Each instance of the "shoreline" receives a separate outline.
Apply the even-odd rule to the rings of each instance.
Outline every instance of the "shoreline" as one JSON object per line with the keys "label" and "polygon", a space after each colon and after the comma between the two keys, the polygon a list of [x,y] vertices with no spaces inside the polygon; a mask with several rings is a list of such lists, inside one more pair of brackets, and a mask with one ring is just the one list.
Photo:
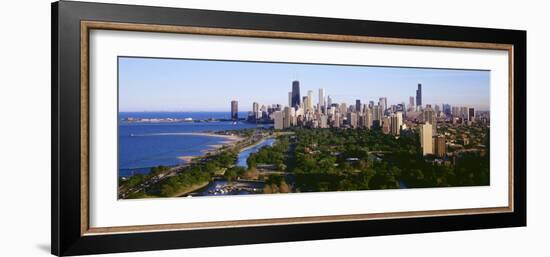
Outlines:
{"label": "shoreline", "polygon": [[241,153],[245,151],[255,147],[263,143],[269,139],[275,139],[272,137],[267,137],[263,138],[257,142],[251,145],[245,147],[239,150],[239,153]]}
{"label": "shoreline", "polygon": [[218,134],[210,132],[183,132],[179,133],[155,133],[155,135],[183,135],[198,136],[202,136],[215,137],[224,138],[230,141],[239,141],[243,139],[242,137],[235,135],[228,135]]}
{"label": "shoreline", "polygon": [[169,133],[175,135],[182,135],[203,136],[216,137],[220,138],[224,138],[225,140],[220,142],[217,144],[207,145],[207,148],[200,151],[202,153],[198,155],[188,155],[176,157],[185,162],[185,164],[189,164],[194,159],[203,157],[208,154],[216,151],[224,147],[229,147],[236,146],[234,145],[245,138],[235,135],[225,135],[208,132],[185,132],[183,133]]}
{"label": "shoreline", "polygon": [[180,192],[178,192],[172,196],[169,197],[185,197],[191,193],[192,193],[208,186],[208,184],[212,181],[207,181],[209,182],[205,182],[198,184],[192,185],[192,186]]}

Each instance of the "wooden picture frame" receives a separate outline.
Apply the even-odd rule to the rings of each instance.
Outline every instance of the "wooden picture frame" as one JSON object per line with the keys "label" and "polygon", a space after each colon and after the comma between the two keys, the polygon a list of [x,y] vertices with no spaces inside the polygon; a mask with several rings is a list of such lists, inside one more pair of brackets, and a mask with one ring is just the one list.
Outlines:
{"label": "wooden picture frame", "polygon": [[[526,69],[526,31],[367,21],[229,12],[61,1],[52,3],[52,255],[71,255],[245,244],[369,236],[522,226],[526,225]],[[508,51],[509,82],[508,155],[509,167],[508,206],[500,207],[340,215],[184,223],[176,224],[100,227],[90,227],[89,198],[89,130],[89,32],[95,30],[152,32],[323,41],[481,49],[495,49]]]}

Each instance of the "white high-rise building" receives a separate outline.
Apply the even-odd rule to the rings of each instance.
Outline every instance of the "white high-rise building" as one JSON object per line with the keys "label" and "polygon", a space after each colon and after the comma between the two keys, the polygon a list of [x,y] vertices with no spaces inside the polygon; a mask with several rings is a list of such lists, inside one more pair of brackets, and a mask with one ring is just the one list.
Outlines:
{"label": "white high-rise building", "polygon": [[391,115],[391,121],[390,128],[391,134],[396,135],[400,135],[401,128],[403,120],[403,116],[402,112],[397,112]]}
{"label": "white high-rise building", "polygon": [[336,113],[335,113],[334,117],[334,121],[332,125],[333,127],[338,128],[341,126],[342,121],[341,116],[339,112],[338,112]]}
{"label": "white high-rise building", "polygon": [[308,97],[307,110],[313,110],[313,92],[314,91],[310,90],[308,92]]}
{"label": "white high-rise building", "polygon": [[274,128],[277,129],[283,129],[284,127],[284,116],[283,111],[277,111],[273,113],[274,119]]}
{"label": "white high-rise building", "polygon": [[288,106],[292,106],[292,92],[288,92]]}
{"label": "white high-rise building", "polygon": [[342,115],[346,115],[347,111],[347,105],[346,103],[342,103],[341,105],[340,103],[340,110],[339,110]]}
{"label": "white high-rise building", "polygon": [[358,124],[358,120],[357,113],[353,112],[348,112],[348,122],[350,127],[353,128],[357,128]]}
{"label": "white high-rise building", "polygon": [[319,88],[319,107],[321,110],[324,109],[325,103],[325,97],[324,95],[325,93],[323,88]]}
{"label": "white high-rise building", "polygon": [[420,127],[420,141],[423,153],[423,155],[433,154],[432,133],[432,124],[428,123],[426,123]]}
{"label": "white high-rise building", "polygon": [[365,115],[366,119],[366,123],[365,126],[370,129],[372,128],[373,124],[373,110],[372,108],[368,108],[366,111]]}
{"label": "white high-rise building", "polygon": [[253,102],[253,111],[254,117],[255,119],[259,119],[261,118],[261,114],[262,114],[260,110],[260,106],[259,103],[255,102]]}
{"label": "white high-rise building", "polygon": [[373,115],[373,120],[377,120],[380,121],[383,119],[383,107],[380,105],[376,105],[374,106]]}
{"label": "white high-rise building", "polygon": [[380,97],[379,100],[379,105],[381,106],[382,112],[382,116],[383,116],[386,109],[388,108],[387,103],[387,98],[385,97]]}

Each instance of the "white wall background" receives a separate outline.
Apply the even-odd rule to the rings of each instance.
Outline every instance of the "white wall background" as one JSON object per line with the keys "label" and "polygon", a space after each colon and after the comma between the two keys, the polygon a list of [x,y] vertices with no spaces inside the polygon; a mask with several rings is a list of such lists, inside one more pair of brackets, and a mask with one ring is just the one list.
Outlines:
{"label": "white wall background", "polygon": [[[550,202],[549,169],[546,162],[549,143],[547,129],[549,125],[547,111],[550,89],[549,68],[547,61],[550,57],[550,32],[546,24],[550,21],[545,1],[478,1],[472,0],[450,1],[366,1],[272,0],[268,1],[240,0],[225,1],[203,0],[167,0],[163,1],[143,0],[114,0],[109,2],[149,4],[206,9],[361,19],[453,25],[521,29],[528,30],[528,227],[520,228],[438,233],[300,242],[208,248],[120,254],[116,256],[238,256],[259,255],[263,257],[274,256],[340,256],[344,254],[352,256],[363,256],[367,254],[374,256],[490,256],[501,255],[548,256],[550,251],[547,247],[550,227]],[[0,23],[2,35],[0,42],[0,210],[0,256],[45,256],[49,254],[50,232],[50,0],[45,0],[10,1],[3,3]]]}

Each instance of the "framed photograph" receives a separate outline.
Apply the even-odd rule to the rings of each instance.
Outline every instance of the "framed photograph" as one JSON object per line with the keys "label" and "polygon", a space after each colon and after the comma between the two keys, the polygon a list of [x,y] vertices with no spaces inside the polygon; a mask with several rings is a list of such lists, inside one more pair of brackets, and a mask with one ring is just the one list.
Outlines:
{"label": "framed photograph", "polygon": [[293,16],[60,1],[52,5],[52,254],[73,255],[399,234],[526,226],[526,31]]}

